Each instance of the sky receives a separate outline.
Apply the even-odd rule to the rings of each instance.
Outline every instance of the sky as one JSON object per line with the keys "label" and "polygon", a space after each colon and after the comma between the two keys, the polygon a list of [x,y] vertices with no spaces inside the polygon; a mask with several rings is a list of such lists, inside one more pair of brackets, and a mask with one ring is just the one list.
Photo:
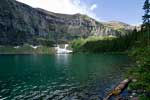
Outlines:
{"label": "sky", "polygon": [[108,21],[119,21],[127,23],[133,25],[138,25],[142,23],[142,17],[144,13],[144,12],[142,9],[143,5],[145,0],[18,0],[16,1],[22,2],[31,6],[35,8],[41,8],[52,12],[66,14],[74,14],[78,13],[85,14],[99,21],[107,22]]}

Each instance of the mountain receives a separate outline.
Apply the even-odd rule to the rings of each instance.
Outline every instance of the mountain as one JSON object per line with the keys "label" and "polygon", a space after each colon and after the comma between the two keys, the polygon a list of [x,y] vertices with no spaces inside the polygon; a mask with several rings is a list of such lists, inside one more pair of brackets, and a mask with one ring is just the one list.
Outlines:
{"label": "mountain", "polygon": [[81,37],[85,38],[89,36],[104,36],[113,35],[117,36],[123,33],[119,31],[114,27],[110,27],[107,25],[103,23],[97,21],[85,15],[79,14],[70,15],[53,13],[39,8],[33,8],[25,4],[18,2],[14,0],[0,0],[0,45],[19,45],[27,43],[36,45],[39,44],[46,44],[60,42],[64,41],[68,41]]}
{"label": "mountain", "polygon": [[105,24],[105,25],[112,28],[117,30],[120,29],[129,30],[133,30],[134,28],[135,27],[128,24],[122,22],[116,21],[110,21],[103,24]]}

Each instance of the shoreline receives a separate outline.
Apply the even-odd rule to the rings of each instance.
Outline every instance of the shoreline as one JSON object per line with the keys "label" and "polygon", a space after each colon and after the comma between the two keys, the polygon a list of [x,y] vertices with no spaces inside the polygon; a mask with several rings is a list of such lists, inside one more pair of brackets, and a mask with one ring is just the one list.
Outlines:
{"label": "shoreline", "polygon": [[[132,78],[132,81],[127,86],[126,89],[116,97],[116,100],[120,100],[121,99],[121,100],[123,99],[123,100],[125,99],[126,100],[126,99],[128,100],[129,99],[129,100],[149,100],[150,99],[150,89],[149,89],[149,84],[150,84],[148,80],[149,80],[149,66],[150,66],[150,59],[149,59],[149,55],[150,55],[150,48],[144,47],[144,48],[142,48],[140,47],[140,48],[134,48],[133,50],[129,50],[129,51],[127,51],[127,53],[129,57],[133,58],[134,61],[135,63],[134,65],[132,65],[132,68],[129,68],[128,71],[126,72],[125,78]],[[120,95],[124,95],[124,96],[120,96]],[[126,94],[125,96],[124,94]],[[144,78],[143,75],[144,75]],[[124,92],[125,91],[125,93]]]}
{"label": "shoreline", "polygon": [[[138,69],[137,65],[138,67],[137,60],[138,62],[137,57],[137,55],[141,55],[138,53],[143,53],[140,51],[136,51],[137,47],[136,49],[128,51],[122,52],[112,52],[96,53],[93,54],[124,54],[130,57],[134,60],[135,64],[130,66],[134,66],[133,67],[128,69],[125,75],[125,77],[130,78],[128,77],[133,77],[133,82],[129,82],[131,83],[126,87],[125,91],[128,92],[128,96],[124,97],[127,98],[131,98],[129,99],[135,98],[139,98],[139,94],[146,94],[145,90],[143,89],[132,89],[130,85],[130,84],[134,86],[135,83],[136,85],[136,81],[139,79],[135,79],[137,78],[133,75],[132,74],[136,72],[135,69],[136,68]],[[19,51],[18,48],[13,48],[13,50],[17,50],[13,52],[3,51],[3,53],[1,53],[1,46],[0,49],[0,55],[52,55],[56,54],[54,50],[52,50],[52,47],[42,47],[42,49],[46,49],[45,48],[49,51],[40,51],[37,47],[37,49],[30,48],[29,51],[24,51],[27,50],[28,49],[23,50],[25,49],[22,49],[23,51]],[[119,95],[118,96],[122,95],[122,93]],[[84,54],[88,54],[90,53],[86,53]],[[140,58],[143,56],[139,56]],[[7,49],[7,47],[4,48]],[[71,53],[74,54],[76,53]],[[121,97],[116,97],[119,98]]]}
{"label": "shoreline", "polygon": [[27,54],[54,54],[55,52],[55,51],[54,47],[43,46],[39,46],[36,48],[34,48],[29,45],[24,45],[22,46],[18,46],[20,47],[16,48],[13,46],[1,46],[0,49],[0,55],[4,55],[15,54],[20,54],[18,55],[24,54],[22,55]]}

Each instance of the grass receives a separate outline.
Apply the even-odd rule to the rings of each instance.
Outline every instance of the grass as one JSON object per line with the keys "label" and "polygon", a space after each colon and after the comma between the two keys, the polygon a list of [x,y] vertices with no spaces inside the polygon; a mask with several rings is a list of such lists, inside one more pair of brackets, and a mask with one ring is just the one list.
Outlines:
{"label": "grass", "polygon": [[54,48],[45,46],[41,46],[35,49],[30,46],[31,45],[25,44],[27,45],[20,46],[19,48],[15,48],[15,46],[0,46],[0,54],[53,54],[55,52]]}

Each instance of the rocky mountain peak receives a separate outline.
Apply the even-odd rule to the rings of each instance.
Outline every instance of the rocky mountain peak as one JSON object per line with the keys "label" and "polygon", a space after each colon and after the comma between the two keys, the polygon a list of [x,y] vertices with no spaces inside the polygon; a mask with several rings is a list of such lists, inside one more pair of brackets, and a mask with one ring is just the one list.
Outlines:
{"label": "rocky mountain peak", "polygon": [[55,13],[38,8],[33,8],[25,4],[18,2],[14,0],[1,0],[0,3],[0,45],[6,44],[10,44],[14,45],[19,44],[30,43],[32,44],[39,43],[39,39],[53,41],[53,42],[64,41],[69,41],[74,39],[83,37],[84,38],[91,36],[107,36],[112,35],[116,36],[123,33],[119,32],[121,31],[117,31],[114,27],[108,27],[113,24],[105,24],[97,21],[87,16],[88,15],[76,14],[72,15],[62,14]]}

